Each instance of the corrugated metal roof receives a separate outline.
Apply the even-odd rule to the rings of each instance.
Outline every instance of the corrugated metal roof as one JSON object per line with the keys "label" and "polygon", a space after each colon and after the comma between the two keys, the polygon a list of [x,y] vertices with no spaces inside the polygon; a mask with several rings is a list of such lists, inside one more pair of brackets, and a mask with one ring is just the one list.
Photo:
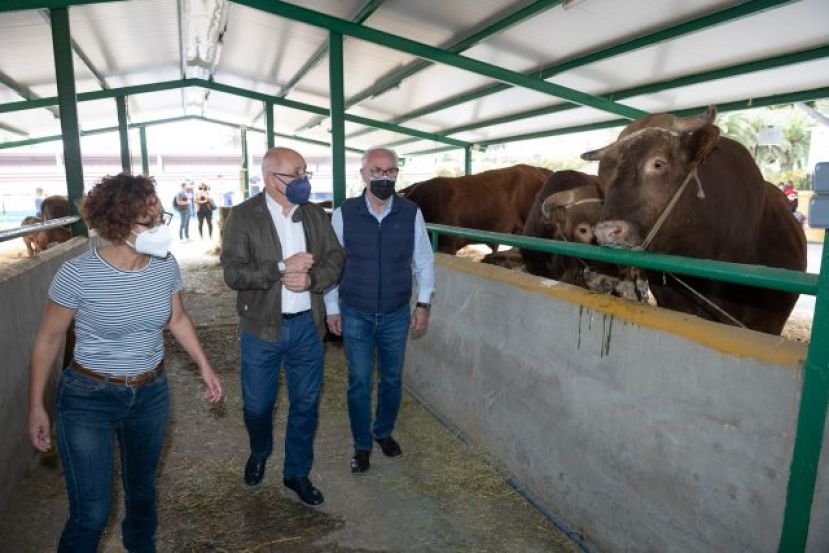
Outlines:
{"label": "corrugated metal roof", "polygon": [[[616,101],[651,113],[829,87],[829,3],[825,0],[768,1],[676,0],[576,0],[559,2],[500,0],[304,0],[293,4],[349,21],[363,10],[370,14],[362,25],[448,50],[458,42],[525,8],[534,14],[463,49],[462,55],[526,74],[550,68],[548,81],[596,96],[719,69],[733,68],[781,55],[814,50],[799,63],[628,97]],[[70,19],[73,40],[108,87],[115,88],[188,78],[199,78],[276,96],[328,41],[328,30],[277,16],[227,0],[126,0],[71,6]],[[561,104],[562,100],[537,91],[512,87],[437,111],[423,109],[443,100],[498,84],[493,79],[446,65],[432,64],[378,95],[366,97],[348,108],[349,113],[384,121],[404,121],[407,126],[436,133],[519,112]],[[19,101],[27,94],[46,98],[57,94],[48,15],[42,10],[0,12],[0,83],[0,104]],[[129,120],[137,122],[195,114],[236,124],[263,126],[262,102],[202,88],[189,88],[129,96]],[[348,36],[344,43],[345,98],[347,102],[419,61],[415,56]],[[469,142],[491,141],[516,135],[618,119],[617,115],[586,106],[475,129],[467,129],[450,136]],[[59,120],[45,108],[0,114],[0,141],[21,140],[16,128],[32,137],[60,134]],[[327,54],[289,90],[286,99],[329,107]],[[276,108],[275,131],[329,141],[327,127],[317,115],[280,106]],[[80,125],[86,130],[118,125],[114,100],[105,99],[79,103]],[[348,145],[359,148],[406,139],[406,135],[384,130],[364,133],[365,125],[347,122]],[[101,90],[102,84],[75,52],[75,74],[78,93]],[[706,27],[705,20],[732,9],[767,9]],[[415,140],[403,147],[407,152],[437,146],[433,141]]]}

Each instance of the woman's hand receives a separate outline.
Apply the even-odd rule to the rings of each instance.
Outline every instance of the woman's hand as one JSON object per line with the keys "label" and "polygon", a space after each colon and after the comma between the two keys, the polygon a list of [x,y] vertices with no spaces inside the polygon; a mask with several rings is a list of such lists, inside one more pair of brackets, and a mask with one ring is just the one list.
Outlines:
{"label": "woman's hand", "polygon": [[47,412],[43,406],[39,406],[30,408],[28,418],[28,432],[31,443],[38,451],[45,452],[49,451],[52,446],[50,435],[50,422]]}
{"label": "woman's hand", "polygon": [[216,405],[222,398],[223,394],[223,390],[219,379],[213,370],[209,365],[204,365],[200,371],[200,375],[207,388],[203,397],[211,403]]}

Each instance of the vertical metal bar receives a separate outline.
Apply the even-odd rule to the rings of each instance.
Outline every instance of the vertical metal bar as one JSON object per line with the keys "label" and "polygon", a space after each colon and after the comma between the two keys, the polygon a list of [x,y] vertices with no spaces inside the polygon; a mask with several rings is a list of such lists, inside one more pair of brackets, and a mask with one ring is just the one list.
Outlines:
{"label": "vertical metal bar", "polygon": [[146,130],[146,126],[139,126],[140,146],[141,153],[142,171],[143,176],[149,176],[150,173],[149,168],[149,160],[147,143]]}
{"label": "vertical metal bar", "polygon": [[817,472],[822,446],[829,393],[829,342],[823,334],[829,323],[829,232],[825,232],[821,264],[811,337],[806,361],[803,370],[803,382],[796,433],[789,478],[783,524],[778,551],[784,553],[805,551],[807,540]]}
{"label": "vertical metal bar", "polygon": [[241,130],[242,166],[241,175],[240,175],[244,199],[248,199],[250,194],[249,187],[249,167],[248,154],[247,131],[246,127],[242,127]]}
{"label": "vertical metal bar", "polygon": [[268,149],[275,147],[274,124],[274,106],[273,102],[265,102],[266,128],[266,145]]}
{"label": "vertical metal bar", "polygon": [[126,97],[122,95],[115,96],[117,111],[120,145],[120,152],[122,171],[125,173],[131,173],[131,158],[129,144],[129,136],[128,121],[126,105]]}
{"label": "vertical metal bar", "polygon": [[430,230],[431,245],[434,252],[438,252],[438,232],[433,230],[431,232]]}
{"label": "vertical metal bar", "polygon": [[[71,215],[79,215],[78,204],[83,196],[84,189],[83,172],[75,85],[68,8],[63,7],[50,9],[53,52],[55,65],[64,156],[64,161],[67,184],[67,191]],[[77,236],[84,236],[88,234],[85,224],[82,220],[72,225],[72,233]]]}
{"label": "vertical metal bar", "polygon": [[464,174],[468,176],[472,174],[472,154],[471,145],[469,145],[464,148],[465,163],[464,166]]}
{"label": "vertical metal bar", "polygon": [[339,207],[345,200],[345,152],[344,109],[343,44],[342,34],[331,32],[329,38],[329,84],[330,104],[333,181],[333,207]]}

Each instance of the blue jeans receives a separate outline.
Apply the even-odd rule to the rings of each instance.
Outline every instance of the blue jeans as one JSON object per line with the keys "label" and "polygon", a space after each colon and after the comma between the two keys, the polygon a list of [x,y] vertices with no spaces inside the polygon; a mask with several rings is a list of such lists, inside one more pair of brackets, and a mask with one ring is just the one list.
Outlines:
{"label": "blue jeans", "polygon": [[[372,435],[376,438],[389,437],[393,430],[400,406],[402,391],[402,373],[406,343],[411,316],[409,304],[389,313],[371,313],[358,311],[341,304],[342,327],[348,370],[348,405],[354,448],[371,450],[372,446]],[[379,380],[377,396],[377,406],[373,427],[371,417],[371,403],[373,360],[375,349],[377,353]]]}
{"label": "blue jeans", "polygon": [[283,474],[286,478],[306,477],[309,473],[313,462],[313,442],[317,426],[319,401],[323,370],[323,347],[310,311],[293,318],[282,320],[280,340],[273,342],[265,341],[245,332],[241,333],[240,341],[241,357],[241,375],[244,421],[249,434],[251,454],[258,462],[267,459],[273,451],[273,412],[278,394],[279,374],[280,366],[284,363],[288,391],[289,407],[285,440],[285,451]]}
{"label": "blue jeans", "polygon": [[56,399],[56,421],[57,441],[66,479],[70,514],[63,531],[58,548],[59,552],[95,552],[102,532],[106,525],[112,501],[112,484],[115,436],[118,440],[125,504],[125,517],[122,524],[123,545],[129,552],[155,552],[156,523],[156,470],[163,444],[169,413],[169,394],[166,373],[140,388],[111,384],[82,375],[68,367],[62,374]]}
{"label": "blue jeans", "polygon": [[183,210],[178,210],[179,215],[180,219],[179,238],[182,239],[186,238],[189,239],[189,223],[191,215],[190,209],[188,208]]}

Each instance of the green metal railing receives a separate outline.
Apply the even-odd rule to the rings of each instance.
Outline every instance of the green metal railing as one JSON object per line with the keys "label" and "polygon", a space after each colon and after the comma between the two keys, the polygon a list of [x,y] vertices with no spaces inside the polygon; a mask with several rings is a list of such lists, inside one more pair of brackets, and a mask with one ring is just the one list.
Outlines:
{"label": "green metal railing", "polygon": [[788,484],[783,524],[778,551],[784,553],[804,551],[806,546],[818,467],[821,453],[827,408],[829,404],[829,341],[821,335],[829,325],[829,236],[824,236],[821,271],[819,275],[789,270],[605,247],[506,234],[427,223],[433,249],[438,250],[438,237],[442,235],[466,239],[478,243],[506,245],[621,265],[627,265],[779,291],[817,296],[811,335],[807,358],[803,366],[803,380],[797,427]]}

